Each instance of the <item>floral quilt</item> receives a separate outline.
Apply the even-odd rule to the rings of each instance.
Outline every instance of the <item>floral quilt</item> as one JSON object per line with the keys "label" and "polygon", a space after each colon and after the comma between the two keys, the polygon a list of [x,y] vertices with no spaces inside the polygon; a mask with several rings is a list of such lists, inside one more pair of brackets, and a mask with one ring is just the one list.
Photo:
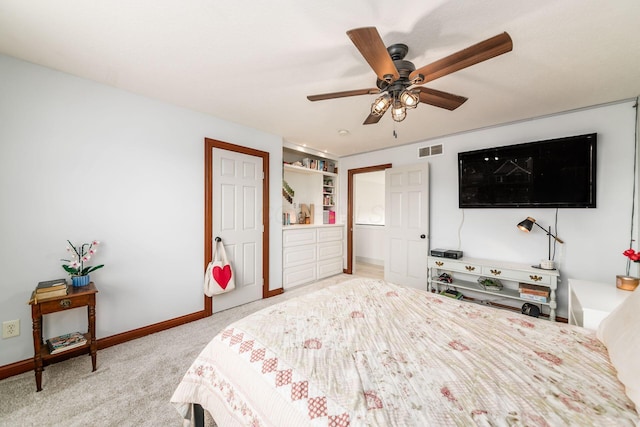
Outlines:
{"label": "floral quilt", "polygon": [[355,279],[266,308],[231,325],[212,340],[193,363],[170,400],[186,418],[190,403],[199,403],[210,412],[218,425],[283,426],[517,426],[602,425],[633,426],[640,422],[639,416],[618,380],[605,348],[593,331],[449,298],[372,279]]}

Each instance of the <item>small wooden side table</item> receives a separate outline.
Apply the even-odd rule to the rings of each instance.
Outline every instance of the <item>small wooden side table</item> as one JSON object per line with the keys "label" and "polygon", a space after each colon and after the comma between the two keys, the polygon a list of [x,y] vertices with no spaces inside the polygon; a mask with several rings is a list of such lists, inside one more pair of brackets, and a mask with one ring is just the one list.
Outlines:
{"label": "small wooden side table", "polygon": [[[31,302],[33,333],[35,372],[37,391],[42,391],[41,387],[43,366],[50,364],[70,353],[76,354],[90,353],[92,361],[92,371],[96,371],[97,347],[95,328],[95,309],[97,288],[92,281],[88,286],[78,287],[69,286],[67,295],[54,298],[39,302]],[[85,345],[68,351],[51,355],[42,335],[42,320],[44,315],[85,306],[87,307],[88,321],[88,331],[85,335],[87,341]]]}

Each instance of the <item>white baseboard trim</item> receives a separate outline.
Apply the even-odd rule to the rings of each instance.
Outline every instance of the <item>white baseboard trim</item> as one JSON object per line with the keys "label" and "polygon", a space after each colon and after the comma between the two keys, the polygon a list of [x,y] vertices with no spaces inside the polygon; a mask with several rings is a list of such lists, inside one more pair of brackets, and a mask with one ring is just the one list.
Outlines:
{"label": "white baseboard trim", "polygon": [[364,257],[360,257],[356,256],[356,263],[361,262],[359,263],[363,263],[375,265],[379,266],[384,267],[384,260],[375,259]]}

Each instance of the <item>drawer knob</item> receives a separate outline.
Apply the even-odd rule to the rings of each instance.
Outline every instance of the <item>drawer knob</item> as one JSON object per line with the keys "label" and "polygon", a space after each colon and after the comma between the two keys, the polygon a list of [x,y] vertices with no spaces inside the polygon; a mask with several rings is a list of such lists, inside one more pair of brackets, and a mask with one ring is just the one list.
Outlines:
{"label": "drawer knob", "polygon": [[59,305],[63,308],[69,308],[71,305],[71,300],[69,299],[62,299],[64,300],[60,300]]}
{"label": "drawer knob", "polygon": [[465,266],[466,270],[470,271],[474,271],[475,269],[475,267],[471,266]]}
{"label": "drawer knob", "polygon": [[530,275],[531,280],[535,281],[538,282],[536,281],[541,281],[543,278],[541,276],[535,275]]}
{"label": "drawer knob", "polygon": [[435,264],[438,266],[443,266],[444,264],[444,263],[440,261],[436,261]]}
{"label": "drawer knob", "polygon": [[501,274],[501,271],[500,270],[492,269],[490,271],[493,275],[497,275],[496,276]]}

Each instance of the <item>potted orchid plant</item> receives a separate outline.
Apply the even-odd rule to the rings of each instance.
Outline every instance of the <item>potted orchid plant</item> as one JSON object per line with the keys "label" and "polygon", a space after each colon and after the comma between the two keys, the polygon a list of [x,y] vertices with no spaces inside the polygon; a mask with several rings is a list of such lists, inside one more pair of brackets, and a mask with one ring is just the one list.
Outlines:
{"label": "potted orchid plant", "polygon": [[630,248],[623,252],[623,255],[628,258],[626,270],[626,275],[616,275],[616,284],[617,288],[625,290],[633,291],[637,287],[640,282],[640,278],[629,276],[630,262],[634,262],[636,263],[640,262],[640,252],[636,252],[634,249]]}
{"label": "potted orchid plant", "polygon": [[97,247],[100,243],[99,241],[95,240],[90,243],[86,243],[76,246],[67,239],[68,245],[66,249],[70,254],[71,258],[69,259],[61,259],[68,263],[62,265],[63,269],[71,276],[73,286],[85,286],[89,284],[90,280],[89,273],[105,266],[104,265],[90,266],[84,265],[97,253]]}

